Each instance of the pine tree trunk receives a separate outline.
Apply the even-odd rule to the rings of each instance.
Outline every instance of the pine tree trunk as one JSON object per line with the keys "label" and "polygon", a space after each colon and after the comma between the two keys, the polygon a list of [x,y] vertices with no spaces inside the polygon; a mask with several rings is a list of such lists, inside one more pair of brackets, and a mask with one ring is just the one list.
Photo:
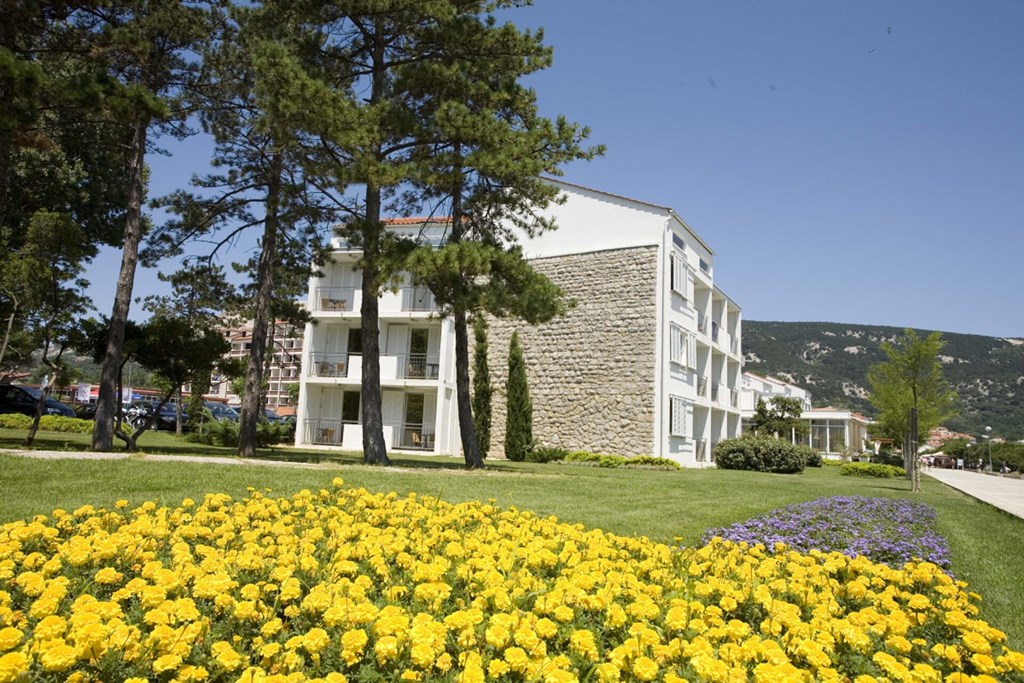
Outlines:
{"label": "pine tree trunk", "polygon": [[249,359],[246,371],[239,423],[239,435],[238,456],[243,457],[255,457],[257,431],[261,410],[261,395],[266,352],[269,321],[272,311],[273,278],[279,220],[279,212],[282,160],[278,154],[271,158],[270,180],[267,190],[266,212],[262,245],[257,274],[258,282]]}
{"label": "pine tree trunk", "polygon": [[115,395],[125,337],[125,329],[128,317],[143,227],[141,212],[144,189],[144,159],[149,118],[142,117],[134,125],[130,148],[129,177],[129,191],[121,265],[116,287],[114,303],[98,391],[96,414],[91,446],[94,451],[109,452],[113,446],[114,419],[119,407],[120,396]]}
{"label": "pine tree trunk", "polygon": [[[362,275],[362,300],[361,304],[362,356],[361,399],[362,436],[365,464],[390,465],[383,433],[382,400],[380,381],[379,284],[381,252],[381,188],[374,180],[368,180],[366,187],[366,213],[363,234],[364,263]],[[387,66],[385,62],[385,46],[382,38],[375,34],[372,48],[372,63],[370,107],[384,99],[387,83]],[[384,161],[380,143],[375,149],[378,162]]]}
{"label": "pine tree trunk", "polygon": [[[456,375],[456,395],[460,429],[460,435],[466,467],[470,469],[482,469],[484,465],[477,440],[472,410],[472,400],[469,371],[469,354],[467,316],[464,306],[457,300],[453,303],[454,315]],[[463,235],[462,222],[462,182],[460,173],[452,195],[452,227],[449,244],[460,244]],[[461,158],[461,145],[455,144],[455,155]]]}
{"label": "pine tree trunk", "polygon": [[[382,398],[380,383],[380,346],[378,289],[379,267],[373,262],[377,256],[365,260],[362,273],[362,300],[361,305],[362,357],[361,398],[362,437],[365,463],[372,464],[390,465],[383,433]],[[364,231],[364,253],[380,254],[380,189],[368,183],[366,198],[367,213]]]}
{"label": "pine tree trunk", "polygon": [[461,438],[466,467],[470,469],[482,469],[485,465],[480,453],[473,417],[469,367],[468,330],[466,311],[456,304],[454,315],[456,370],[456,394]]}

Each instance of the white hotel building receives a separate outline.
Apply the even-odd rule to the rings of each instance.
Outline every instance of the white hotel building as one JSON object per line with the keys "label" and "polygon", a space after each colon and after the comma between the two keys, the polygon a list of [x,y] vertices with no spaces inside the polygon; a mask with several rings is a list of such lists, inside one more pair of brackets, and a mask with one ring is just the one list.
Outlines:
{"label": "white hotel building", "polygon": [[[714,443],[741,433],[742,324],[740,308],[715,285],[714,251],[672,209],[553,180],[566,196],[566,203],[547,208],[559,228],[522,245],[535,268],[552,278],[576,304],[565,316],[535,327],[515,320],[490,320],[489,357],[494,392],[491,457],[501,456],[505,410],[503,394],[510,334],[517,329],[525,355],[534,414],[533,435],[539,444],[594,452],[668,457],[686,466],[709,466]],[[380,301],[381,381],[385,438],[389,450],[442,454],[460,454],[454,379],[454,333],[450,322],[438,317],[430,291],[406,280],[396,291],[383,294]],[[338,240],[321,278],[311,280],[308,306],[315,322],[307,326],[295,443],[361,451],[360,400],[361,363],[359,253]],[[444,223],[402,218],[389,227],[438,245],[445,237]]]}

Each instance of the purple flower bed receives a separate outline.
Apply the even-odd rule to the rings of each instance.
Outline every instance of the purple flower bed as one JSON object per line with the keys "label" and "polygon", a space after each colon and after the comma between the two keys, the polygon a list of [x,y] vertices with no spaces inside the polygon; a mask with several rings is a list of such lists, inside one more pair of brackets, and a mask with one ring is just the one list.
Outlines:
{"label": "purple flower bed", "polygon": [[779,541],[792,549],[804,552],[814,549],[826,552],[837,551],[849,556],[863,555],[874,561],[897,568],[918,557],[948,570],[950,566],[949,550],[945,539],[936,532],[934,525],[937,515],[931,506],[903,499],[851,497],[825,497],[775,510],[727,527],[709,529],[704,536],[705,543],[715,536],[738,542],[762,543],[770,552]]}

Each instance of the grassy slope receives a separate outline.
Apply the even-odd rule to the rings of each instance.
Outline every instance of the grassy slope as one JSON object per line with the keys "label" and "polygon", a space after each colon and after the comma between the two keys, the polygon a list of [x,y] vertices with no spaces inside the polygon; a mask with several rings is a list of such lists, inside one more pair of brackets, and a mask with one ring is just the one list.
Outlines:
{"label": "grassy slope", "polygon": [[[710,470],[663,471],[645,470],[614,470],[564,465],[540,465],[494,462],[486,472],[466,473],[453,458],[395,458],[396,469],[370,468],[358,464],[353,454],[321,469],[305,469],[189,463],[158,463],[132,459],[120,461],[42,460],[0,456],[0,522],[85,504],[108,505],[120,497],[135,503],[151,499],[171,505],[213,490],[243,497],[247,487],[268,488],[281,495],[328,485],[333,476],[342,476],[347,484],[372,490],[433,495],[451,501],[494,499],[500,506],[511,506],[620,534],[641,535],[663,542],[697,543],[706,528],[728,524],[783,505],[829,495],[910,496],[907,481],[840,477],[835,467],[812,470],[796,476]],[[983,596],[983,617],[1006,631],[1016,649],[1024,649],[1024,611],[1018,591],[1019,577],[1024,575],[1024,554],[1005,550],[1024,547],[1024,521],[982,504],[925,476],[920,499],[938,509],[940,531],[951,544],[955,573]],[[195,449],[163,434],[171,447]],[[10,437],[0,430],[0,446]]]}

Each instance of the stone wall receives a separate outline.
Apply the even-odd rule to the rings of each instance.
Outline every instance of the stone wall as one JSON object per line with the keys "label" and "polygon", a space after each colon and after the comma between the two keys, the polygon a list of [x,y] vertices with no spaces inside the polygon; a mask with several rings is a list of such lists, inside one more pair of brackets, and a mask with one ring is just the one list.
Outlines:
{"label": "stone wall", "polygon": [[490,320],[488,352],[491,378],[495,388],[492,404],[493,421],[490,457],[503,457],[506,407],[504,390],[508,371],[508,347],[513,329],[518,331],[524,353],[533,408],[533,435],[541,445],[624,455],[651,454],[653,446],[654,390],[654,363],[656,344],[656,297],[657,247],[651,246],[537,259],[532,266],[555,281],[577,305],[565,316],[535,327],[518,320]]}

